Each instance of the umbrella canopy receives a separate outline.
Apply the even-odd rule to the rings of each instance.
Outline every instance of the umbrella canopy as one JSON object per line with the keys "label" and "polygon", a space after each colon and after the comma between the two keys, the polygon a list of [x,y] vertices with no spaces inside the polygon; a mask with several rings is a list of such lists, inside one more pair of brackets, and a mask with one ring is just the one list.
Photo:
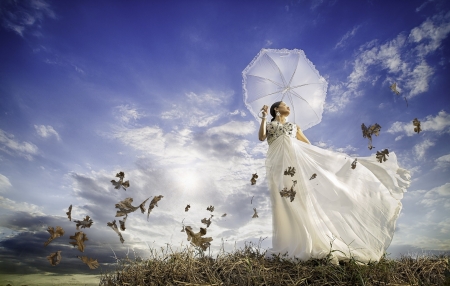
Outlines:
{"label": "umbrella canopy", "polygon": [[259,122],[258,115],[264,104],[269,106],[278,101],[284,101],[290,108],[291,112],[289,116],[291,122],[297,124],[301,129],[305,130],[319,123],[322,119],[323,107],[326,96],[327,88],[328,84],[315,68],[313,64],[307,59],[305,53],[301,50],[296,49],[292,50],[283,49],[279,50],[275,49],[262,49],[249,65],[243,70],[243,81],[244,103],[251,113]]}

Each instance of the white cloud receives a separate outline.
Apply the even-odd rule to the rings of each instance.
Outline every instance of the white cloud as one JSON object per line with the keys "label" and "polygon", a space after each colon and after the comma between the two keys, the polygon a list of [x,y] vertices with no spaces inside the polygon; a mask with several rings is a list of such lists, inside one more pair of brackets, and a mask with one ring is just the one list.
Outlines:
{"label": "white cloud", "polygon": [[424,194],[423,199],[419,202],[422,204],[428,207],[432,207],[437,205],[438,204],[442,204],[445,208],[450,208],[450,183],[446,183],[446,184],[440,186],[432,189]]}
{"label": "white cloud", "polygon": [[164,153],[165,144],[165,140],[163,130],[157,126],[150,127],[150,126],[140,128],[118,128],[112,133],[112,137],[119,140],[126,145],[131,146],[133,149],[141,151],[148,154],[157,155]]}
{"label": "white cloud", "polygon": [[39,28],[41,23],[45,17],[56,18],[55,14],[48,3],[43,0],[25,0],[23,1],[0,1],[0,18],[2,18],[2,24],[5,29],[14,31],[22,37],[23,37],[26,30],[30,30],[34,28]]}
{"label": "white cloud", "polygon": [[25,158],[30,161],[33,159],[32,155],[36,155],[38,152],[38,147],[32,143],[26,142],[20,142],[14,139],[14,135],[7,133],[0,129],[0,150],[1,150],[11,155],[18,155]]}
{"label": "white cloud", "polygon": [[35,128],[39,136],[44,137],[42,138],[47,138],[51,136],[55,136],[59,142],[61,140],[59,134],[55,131],[53,127],[49,125],[45,126],[46,125],[34,125]]}
{"label": "white cloud", "polygon": [[220,126],[210,128],[206,133],[209,135],[218,134],[230,134],[240,136],[251,134],[256,132],[255,125],[253,121],[240,122],[236,121],[232,121]]}
{"label": "white cloud", "polygon": [[[179,123],[183,125],[187,125],[191,127],[203,127],[208,126],[215,122],[224,115],[229,113],[223,106],[230,101],[234,93],[235,92],[214,92],[210,91],[199,95],[192,92],[185,94],[188,100],[182,99],[173,104],[170,110],[162,112],[161,117],[164,119],[173,120],[182,119]],[[178,102],[180,101],[184,102],[181,104]]]}
{"label": "white cloud", "polygon": [[441,14],[435,16],[425,21],[418,27],[413,28],[408,37],[403,33],[398,34],[395,38],[380,45],[376,39],[361,46],[357,54],[353,63],[353,70],[347,78],[346,82],[337,84],[330,84],[329,96],[330,100],[325,105],[326,111],[335,112],[343,108],[354,98],[364,94],[360,87],[361,84],[366,82],[376,84],[380,78],[383,78],[382,84],[389,93],[389,85],[396,81],[398,89],[403,89],[401,95],[409,99],[426,92],[429,88],[429,83],[435,70],[426,63],[425,57],[440,48],[442,44],[442,40],[446,38],[450,32],[450,12],[445,15]]}
{"label": "white cloud", "polygon": [[0,196],[0,209],[6,209],[14,211],[21,211],[29,213],[38,214],[43,214],[42,212],[42,208],[36,205],[25,202],[17,202],[7,198]]}
{"label": "white cloud", "polygon": [[419,160],[423,158],[427,149],[435,145],[435,143],[427,139],[416,145],[413,148],[414,152]]}
{"label": "white cloud", "polygon": [[10,187],[12,186],[8,178],[5,176],[1,174],[0,175],[0,192],[4,192],[5,191]]}
{"label": "white cloud", "polygon": [[420,43],[416,48],[420,57],[423,57],[436,50],[440,47],[441,43],[447,36],[450,32],[450,12],[448,12],[444,15],[442,14],[436,15],[430,19],[428,19],[419,26],[411,30],[409,37],[411,42]]}
{"label": "white cloud", "polygon": [[444,169],[450,166],[450,154],[449,154],[442,156],[436,159],[435,161],[436,165],[435,169],[440,168]]}
{"label": "white cloud", "polygon": [[[432,115],[428,115],[424,120],[418,120],[421,122],[421,126],[422,132],[427,132],[450,133],[450,115],[443,110],[441,110],[434,118]],[[387,131],[389,133],[394,134],[404,132],[408,136],[412,136],[417,133],[414,130],[414,126],[411,119],[410,123],[395,121]]]}
{"label": "white cloud", "polygon": [[354,27],[353,28],[353,29],[345,34],[344,35],[336,45],[334,48],[335,49],[339,47],[345,46],[344,45],[347,40],[355,35],[357,31],[361,26],[362,25],[358,25]]}
{"label": "white cloud", "polygon": [[121,106],[117,106],[116,108],[120,114],[118,117],[122,122],[129,123],[130,120],[138,120],[138,119],[143,117],[145,115],[144,114],[139,112],[136,108],[133,108],[128,105],[119,105]]}

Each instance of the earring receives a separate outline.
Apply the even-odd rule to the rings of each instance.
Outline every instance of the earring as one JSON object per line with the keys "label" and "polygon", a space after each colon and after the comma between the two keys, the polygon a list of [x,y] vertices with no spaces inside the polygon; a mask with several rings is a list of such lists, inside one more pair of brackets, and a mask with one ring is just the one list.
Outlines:
{"label": "earring", "polygon": [[281,113],[280,115],[280,112],[277,111],[276,114],[276,116],[280,117]]}

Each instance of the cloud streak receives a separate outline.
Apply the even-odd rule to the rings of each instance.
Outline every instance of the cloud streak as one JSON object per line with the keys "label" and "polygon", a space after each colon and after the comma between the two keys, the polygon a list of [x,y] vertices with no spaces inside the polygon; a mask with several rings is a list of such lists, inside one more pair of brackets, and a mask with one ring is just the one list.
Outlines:
{"label": "cloud streak", "polygon": [[435,70],[427,63],[426,57],[440,48],[443,40],[447,37],[450,32],[450,12],[446,14],[442,13],[429,18],[419,26],[412,29],[407,37],[403,32],[393,39],[383,44],[379,44],[377,40],[371,41],[361,46],[353,63],[353,70],[347,78],[347,82],[330,84],[330,95],[331,101],[327,102],[325,109],[330,112],[336,112],[342,109],[354,98],[364,94],[359,85],[365,83],[370,83],[375,84],[381,76],[383,79],[382,84],[387,87],[395,81],[399,89],[403,89],[402,93],[409,99],[428,91],[430,81]]}

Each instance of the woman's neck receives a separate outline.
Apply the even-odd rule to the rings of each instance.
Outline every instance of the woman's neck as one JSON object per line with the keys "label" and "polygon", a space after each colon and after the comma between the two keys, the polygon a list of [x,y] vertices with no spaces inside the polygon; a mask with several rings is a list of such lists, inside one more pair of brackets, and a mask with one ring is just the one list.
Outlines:
{"label": "woman's neck", "polygon": [[284,124],[285,124],[286,120],[286,117],[282,115],[281,116],[276,118],[275,120],[276,120],[281,123]]}

